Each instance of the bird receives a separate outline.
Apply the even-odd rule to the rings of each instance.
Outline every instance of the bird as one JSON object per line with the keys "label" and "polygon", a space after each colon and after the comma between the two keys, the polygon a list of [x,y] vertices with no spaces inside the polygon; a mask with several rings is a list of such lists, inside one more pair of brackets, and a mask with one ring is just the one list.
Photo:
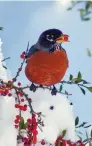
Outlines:
{"label": "bird", "polygon": [[53,29],[44,30],[46,31],[42,32],[37,41],[34,45],[31,46],[28,52],[27,57],[27,64],[25,68],[25,74],[28,79],[29,80],[33,83],[40,84],[40,85],[49,86],[59,83],[62,79],[63,78],[68,67],[69,62],[68,59],[65,49],[63,48],[61,44],[64,42],[69,42],[68,37],[69,39],[69,36],[65,34],[60,30],[55,28],[51,28]]}

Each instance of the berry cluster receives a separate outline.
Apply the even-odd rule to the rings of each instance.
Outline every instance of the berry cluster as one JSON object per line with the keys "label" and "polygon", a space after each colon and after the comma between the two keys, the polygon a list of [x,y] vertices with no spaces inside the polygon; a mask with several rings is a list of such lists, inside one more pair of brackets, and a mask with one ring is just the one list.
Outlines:
{"label": "berry cluster", "polygon": [[[38,133],[37,128],[37,124],[36,115],[34,114],[32,114],[32,118],[28,118],[26,123],[24,124],[26,124],[25,129],[27,133],[27,136],[25,137],[22,136],[22,141],[24,144],[24,146],[30,146],[32,144],[36,144],[37,142],[37,135]],[[15,123],[18,124],[19,123],[19,119],[18,118],[19,118],[17,114],[16,118],[17,117],[17,119],[15,119]]]}
{"label": "berry cluster", "polygon": [[3,82],[1,82],[0,87],[0,94],[3,96],[7,96],[5,95],[12,96],[12,94],[10,92],[12,86],[12,82],[10,81],[9,80],[7,84],[6,84]]}
{"label": "berry cluster", "polygon": [[37,133],[38,135],[37,126],[36,115],[34,114],[32,114],[32,119],[27,119],[28,124],[27,131],[29,132],[27,132],[29,135],[30,141],[32,144],[36,144],[37,142]]}
{"label": "berry cluster", "polygon": [[18,108],[22,111],[27,111],[27,105],[25,104],[26,105],[15,104],[15,108]]}
{"label": "berry cluster", "polygon": [[14,125],[16,129],[20,126],[18,125],[20,121],[21,116],[20,115],[16,115],[16,118],[14,122],[16,124]]}
{"label": "berry cluster", "polygon": [[[5,83],[2,81],[0,85],[0,94],[4,96],[8,95],[9,96],[11,97],[12,95],[12,93],[10,92],[13,86],[13,82],[17,81],[16,80],[14,77],[11,82],[11,80],[10,80],[6,83]],[[16,84],[19,86],[21,86],[21,83],[19,82]]]}
{"label": "berry cluster", "polygon": [[85,146],[81,140],[79,140],[75,142],[73,142],[69,140],[65,140],[61,137],[63,136],[59,136],[56,141],[55,144],[56,145],[68,146],[66,145],[71,146]]}

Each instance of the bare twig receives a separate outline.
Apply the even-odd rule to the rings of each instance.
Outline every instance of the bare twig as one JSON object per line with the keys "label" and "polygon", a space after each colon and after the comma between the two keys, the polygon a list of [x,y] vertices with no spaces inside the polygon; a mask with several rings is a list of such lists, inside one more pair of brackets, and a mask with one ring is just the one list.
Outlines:
{"label": "bare twig", "polygon": [[86,88],[88,87],[83,84],[78,83],[70,81],[62,81],[59,83],[66,84],[72,84],[76,85]]}
{"label": "bare twig", "polygon": [[87,143],[91,143],[92,142],[92,138],[87,139],[84,143],[86,146]]}
{"label": "bare twig", "polygon": [[10,59],[10,57],[6,57],[8,58],[3,59],[1,62],[5,61],[6,60]]}

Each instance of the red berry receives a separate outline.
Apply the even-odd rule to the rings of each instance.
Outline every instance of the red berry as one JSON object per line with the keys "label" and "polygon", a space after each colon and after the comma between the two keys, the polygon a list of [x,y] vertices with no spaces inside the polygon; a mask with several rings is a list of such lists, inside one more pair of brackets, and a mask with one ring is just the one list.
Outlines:
{"label": "red berry", "polygon": [[23,95],[23,93],[21,91],[20,94],[21,98]]}
{"label": "red berry", "polygon": [[26,56],[22,53],[20,56],[21,59],[24,59],[25,57]]}
{"label": "red berry", "polygon": [[7,95],[10,97],[13,95],[10,93]]}
{"label": "red berry", "polygon": [[20,110],[26,111],[27,109],[27,107],[25,106],[20,105],[20,107],[19,105]]}
{"label": "red berry", "polygon": [[20,115],[16,115],[16,119],[19,120],[20,119]]}
{"label": "red berry", "polygon": [[18,127],[18,125],[15,125],[16,130]]}
{"label": "red berry", "polygon": [[19,68],[18,70],[19,72],[22,71],[22,68]]}
{"label": "red berry", "polygon": [[19,108],[19,104],[15,104],[15,108]]}
{"label": "red berry", "polygon": [[67,145],[65,140],[62,141],[62,146],[66,146]]}
{"label": "red berry", "polygon": [[36,130],[37,128],[37,124],[33,126],[33,129]]}
{"label": "red berry", "polygon": [[23,95],[23,93],[22,92],[18,92],[18,94],[21,98]]}
{"label": "red berry", "polygon": [[23,111],[26,111],[27,109],[28,108],[24,106],[23,109]]}
{"label": "red berry", "polygon": [[32,124],[32,120],[31,119],[27,119],[28,124]]}
{"label": "red berry", "polygon": [[68,36],[65,36],[64,39],[66,41],[68,41]]}
{"label": "red berry", "polygon": [[11,84],[13,82],[9,80],[8,83],[9,84]]}
{"label": "red berry", "polygon": [[19,106],[20,110],[24,110],[24,106],[21,105]]}
{"label": "red berry", "polygon": [[3,90],[2,90],[0,90],[0,94],[2,94],[3,96],[4,92]]}
{"label": "red berry", "polygon": [[32,130],[32,133],[35,135],[39,134],[38,133],[38,131],[36,130]]}
{"label": "red berry", "polygon": [[36,124],[34,123],[36,123],[36,118],[32,116],[32,123]]}
{"label": "red berry", "polygon": [[75,143],[77,143],[81,144],[82,142],[83,141],[79,140]]}
{"label": "red berry", "polygon": [[30,146],[30,144],[24,144],[24,146]]}
{"label": "red berry", "polygon": [[5,89],[4,93],[5,91],[5,94],[7,94],[9,93],[9,90]]}
{"label": "red berry", "polygon": [[59,141],[63,140],[62,139],[62,136],[60,136],[56,139]]}
{"label": "red berry", "polygon": [[[76,146],[76,143],[74,143],[70,145],[75,146]],[[82,146],[81,144],[80,146]]]}
{"label": "red berry", "polygon": [[71,145],[71,141],[69,140],[67,140],[67,144],[70,145]]}
{"label": "red berry", "polygon": [[27,105],[26,104],[23,106],[27,108]]}
{"label": "red berry", "polygon": [[79,146],[85,146],[85,144],[81,143],[81,145]]}
{"label": "red berry", "polygon": [[17,119],[13,122],[16,124],[20,123],[19,122]]}
{"label": "red berry", "polygon": [[18,82],[18,86],[21,86],[21,84],[22,83]]}
{"label": "red berry", "polygon": [[37,139],[36,135],[33,134],[33,139],[32,143],[35,144],[37,143]]}
{"label": "red berry", "polygon": [[43,145],[45,145],[45,140],[42,140],[41,143]]}
{"label": "red berry", "polygon": [[21,102],[24,102],[24,99],[22,97]]}
{"label": "red berry", "polygon": [[28,143],[28,138],[24,137],[23,140],[23,142]]}

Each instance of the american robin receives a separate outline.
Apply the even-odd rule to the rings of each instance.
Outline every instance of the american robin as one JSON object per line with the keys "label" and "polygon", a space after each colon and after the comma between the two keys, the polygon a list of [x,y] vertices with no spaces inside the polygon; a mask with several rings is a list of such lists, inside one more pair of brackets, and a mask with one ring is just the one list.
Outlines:
{"label": "american robin", "polygon": [[27,64],[25,70],[26,77],[32,82],[38,84],[42,85],[49,86],[53,85],[61,81],[68,67],[68,60],[67,56],[66,51],[62,48],[61,43],[66,42],[68,42],[68,35],[63,34],[62,31],[61,31],[57,29],[51,29],[44,31],[40,36],[36,44],[35,44],[30,48],[28,53],[27,56]]}

